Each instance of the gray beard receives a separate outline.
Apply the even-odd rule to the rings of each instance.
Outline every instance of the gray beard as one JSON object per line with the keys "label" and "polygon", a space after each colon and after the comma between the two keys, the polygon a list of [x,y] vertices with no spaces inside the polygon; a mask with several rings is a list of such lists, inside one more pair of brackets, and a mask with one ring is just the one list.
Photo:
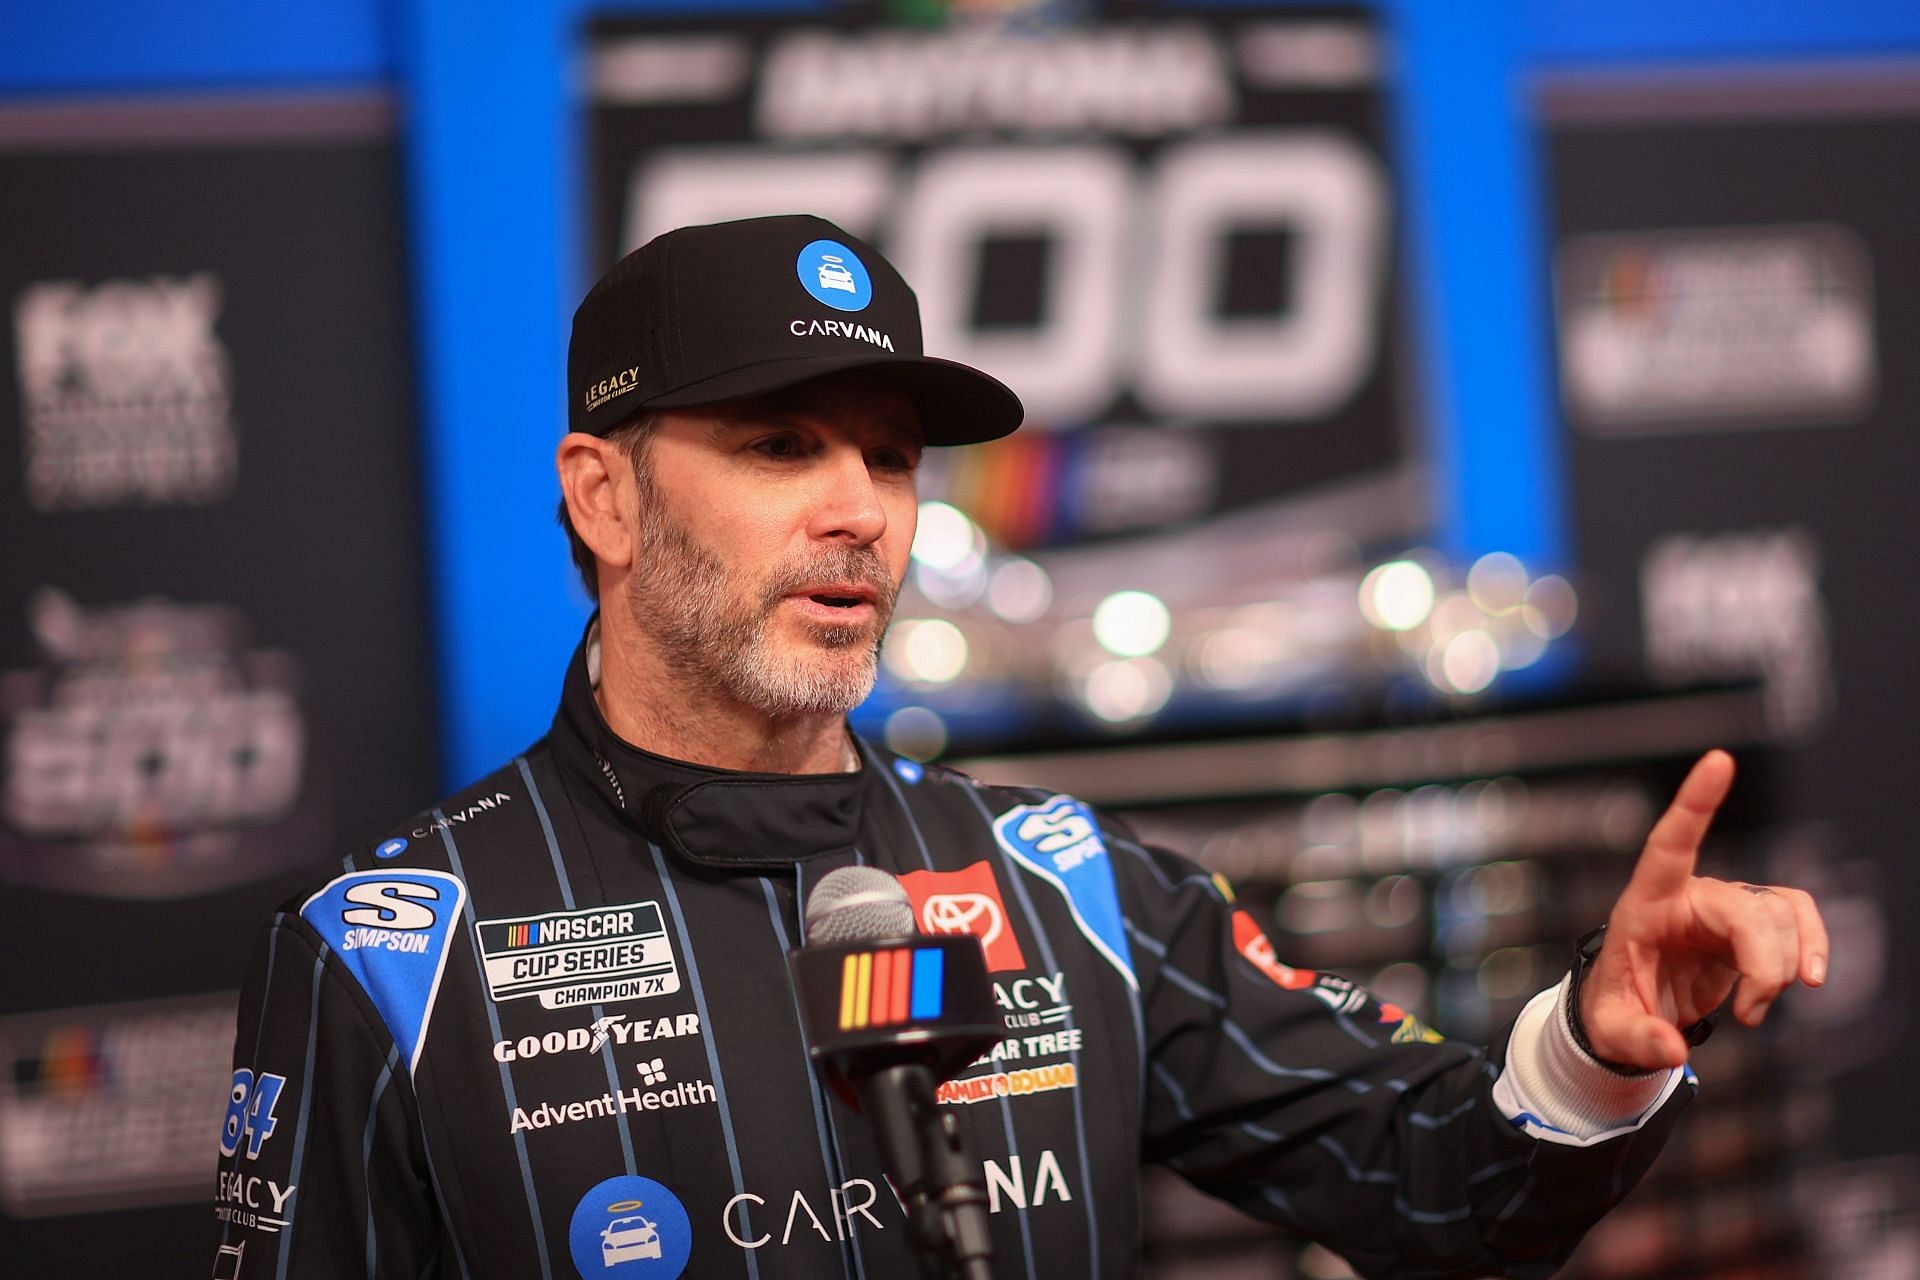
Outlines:
{"label": "gray beard", "polygon": [[[781,565],[756,594],[752,585],[730,574],[719,558],[663,513],[657,496],[643,485],[640,506],[641,546],[624,602],[639,629],[655,638],[667,669],[677,682],[704,687],[766,715],[845,714],[865,700],[875,680],[880,644],[891,616],[896,590],[879,555],[870,548],[832,548],[804,562]],[[776,608],[795,589],[823,580],[863,582],[875,590],[876,622],[848,627],[807,623],[813,644],[785,651],[767,635]]]}

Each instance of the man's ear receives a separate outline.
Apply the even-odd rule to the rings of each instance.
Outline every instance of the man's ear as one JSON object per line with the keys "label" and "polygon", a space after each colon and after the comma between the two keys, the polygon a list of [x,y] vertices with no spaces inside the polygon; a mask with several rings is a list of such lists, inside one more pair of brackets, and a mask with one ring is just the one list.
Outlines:
{"label": "man's ear", "polygon": [[562,493],[574,530],[604,566],[622,571],[632,565],[637,547],[637,531],[633,523],[635,477],[632,464],[618,444],[600,437],[576,432],[565,435],[557,447],[556,465]]}

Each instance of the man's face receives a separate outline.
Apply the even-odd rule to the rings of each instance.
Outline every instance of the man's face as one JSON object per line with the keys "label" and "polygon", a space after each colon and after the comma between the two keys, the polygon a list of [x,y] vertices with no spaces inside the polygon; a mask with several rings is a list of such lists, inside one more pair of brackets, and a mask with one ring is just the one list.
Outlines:
{"label": "man's face", "polygon": [[767,396],[661,414],[639,469],[639,552],[626,594],[627,606],[677,679],[700,685],[764,714],[842,713],[857,705],[872,688],[880,644],[907,564],[917,516],[914,475],[921,448],[918,415],[906,395],[869,377],[841,374]]}

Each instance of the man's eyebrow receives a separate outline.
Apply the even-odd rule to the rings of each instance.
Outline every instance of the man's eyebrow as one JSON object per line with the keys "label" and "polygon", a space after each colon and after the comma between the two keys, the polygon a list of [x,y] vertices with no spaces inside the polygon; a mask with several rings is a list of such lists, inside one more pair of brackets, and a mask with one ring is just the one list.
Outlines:
{"label": "man's eyebrow", "polygon": [[762,411],[747,415],[723,414],[713,415],[710,419],[711,425],[723,429],[748,429],[766,424],[771,421],[776,421],[781,425],[786,425],[793,415],[776,411]]}
{"label": "man's eyebrow", "polygon": [[[799,410],[770,409],[757,410],[748,416],[716,415],[709,419],[708,430],[713,434],[761,429],[792,429],[809,427],[808,414]],[[926,446],[924,430],[918,423],[903,420],[884,424],[878,432],[900,444],[923,450]]]}
{"label": "man's eyebrow", "polygon": [[899,422],[890,424],[882,429],[884,433],[917,449],[926,448],[924,429],[916,423]]}

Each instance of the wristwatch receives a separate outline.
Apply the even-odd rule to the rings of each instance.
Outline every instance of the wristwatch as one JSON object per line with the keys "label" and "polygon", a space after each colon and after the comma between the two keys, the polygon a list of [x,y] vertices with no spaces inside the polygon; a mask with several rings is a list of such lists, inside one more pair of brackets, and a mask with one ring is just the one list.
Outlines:
{"label": "wristwatch", "polygon": [[[1601,1057],[1593,1050],[1582,1021],[1580,1009],[1580,988],[1586,973],[1600,953],[1608,928],[1603,925],[1581,936],[1575,945],[1575,955],[1567,1004],[1567,1024],[1574,1041],[1585,1054],[1607,1070],[1623,1076],[1641,1076],[1649,1073],[1645,1070],[1620,1064]],[[1708,1039],[1727,1005],[1723,1004],[1681,1031],[1688,1046],[1697,1046]]]}

